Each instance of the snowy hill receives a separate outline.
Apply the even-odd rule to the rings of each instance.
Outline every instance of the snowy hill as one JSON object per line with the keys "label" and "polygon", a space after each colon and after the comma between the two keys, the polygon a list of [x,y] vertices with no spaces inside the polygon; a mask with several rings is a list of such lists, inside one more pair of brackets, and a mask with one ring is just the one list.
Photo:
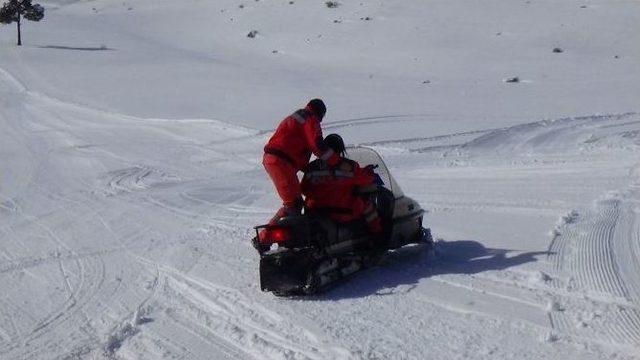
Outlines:
{"label": "snowy hill", "polygon": [[[635,1],[409,1],[341,2],[331,9],[322,1],[177,1],[54,0],[43,2],[47,10],[41,23],[23,23],[23,47],[15,47],[15,25],[0,27],[0,289],[0,359],[114,358],[257,359],[636,359],[640,351],[640,4]],[[317,95],[329,105],[324,132],[339,132],[350,143],[371,146],[381,153],[406,194],[421,202],[441,252],[435,260],[413,247],[390,253],[381,266],[366,271],[325,294],[307,299],[282,299],[259,291],[257,272],[258,256],[249,243],[253,226],[265,222],[279,205],[260,163],[263,145],[280,119]]]}

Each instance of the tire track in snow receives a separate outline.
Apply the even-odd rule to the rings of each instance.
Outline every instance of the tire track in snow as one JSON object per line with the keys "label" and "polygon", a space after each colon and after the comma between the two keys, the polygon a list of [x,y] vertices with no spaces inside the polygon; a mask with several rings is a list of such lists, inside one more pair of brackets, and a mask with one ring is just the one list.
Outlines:
{"label": "tire track in snow", "polygon": [[337,120],[325,123],[322,129],[329,130],[333,130],[347,127],[367,125],[395,122],[401,122],[422,121],[426,117],[433,117],[438,115],[430,114],[394,114],[390,115],[383,115]]}
{"label": "tire track in snow", "polygon": [[205,223],[208,224],[212,224],[220,228],[228,230],[232,230],[236,228],[236,225],[230,225],[227,221],[208,217],[202,214],[179,207],[157,198],[149,196],[139,199],[149,204],[156,206],[162,210],[190,221],[193,221],[199,224]]}
{"label": "tire track in snow", "polygon": [[[90,219],[96,219],[120,245],[119,247],[86,252],[75,252],[63,255],[55,254],[51,257],[28,259],[19,259],[2,270],[11,271],[20,270],[53,262],[68,262],[72,260],[84,262],[100,262],[102,271],[99,277],[83,272],[93,289],[90,294],[85,296],[81,291],[87,281],[83,278],[72,296],[72,303],[48,315],[45,321],[41,321],[37,329],[33,331],[40,334],[22,339],[23,344],[30,344],[27,349],[31,353],[19,353],[23,356],[31,355],[36,357],[38,353],[56,350],[56,353],[68,355],[72,358],[81,357],[99,352],[108,357],[113,357],[113,353],[130,337],[137,334],[139,322],[133,314],[127,314],[124,319],[117,322],[116,327],[103,337],[91,324],[102,319],[88,317],[85,309],[113,312],[110,300],[118,293],[117,288],[109,296],[104,294],[105,268],[104,257],[120,253],[128,255],[135,263],[138,259],[132,250],[139,249],[147,249],[148,243],[135,246],[129,245],[108,223],[96,208],[89,202],[75,200],[55,194],[50,194],[60,202],[64,202],[69,204],[67,217],[79,219],[83,218],[70,210],[74,209]],[[45,334],[50,334],[54,331],[60,333],[65,330],[58,330],[73,323],[72,329],[64,340],[57,339],[60,343],[51,342],[40,344]],[[157,274],[155,285],[151,286],[152,293],[138,306],[138,310],[146,304],[155,293],[157,282]],[[76,336],[76,329],[86,335],[82,337]],[[128,236],[137,238],[140,232],[136,232]],[[72,342],[67,345],[66,340],[71,337]],[[172,242],[161,246],[172,246]],[[0,353],[5,352],[0,347]],[[67,347],[74,347],[71,351]]]}
{"label": "tire track in snow", "polygon": [[575,242],[574,257],[570,263],[570,271],[574,274],[578,287],[623,298],[627,296],[628,292],[621,279],[615,259],[613,237],[620,212],[619,200],[604,200],[597,205],[597,212],[590,218],[585,219],[586,223],[583,228],[577,231],[586,232],[586,236],[581,237]]}
{"label": "tire track in snow", "polygon": [[172,326],[177,326],[185,333],[173,333],[166,336],[158,332],[153,332],[150,337],[152,338],[151,344],[159,349],[170,347],[173,349],[173,353],[182,354],[185,348],[194,350],[189,351],[188,359],[205,359],[214,357],[212,353],[205,357],[194,352],[201,348],[200,343],[209,344],[215,352],[224,354],[225,358],[232,359],[251,359],[250,355],[227,340],[216,336],[212,336],[207,326],[200,323],[201,321],[192,322],[184,318],[170,308],[165,313],[168,318],[172,321]]}
{"label": "tire track in snow", "polygon": [[[105,343],[102,337],[97,337],[85,310],[87,308],[94,310],[105,310],[109,313],[118,311],[109,308],[111,301],[103,298],[103,286],[105,271],[104,256],[108,254],[101,251],[86,254],[76,248],[75,243],[69,241],[74,229],[70,229],[69,234],[62,226],[67,219],[76,219],[76,212],[80,211],[77,205],[84,205],[89,208],[101,205],[81,202],[65,198],[57,193],[43,195],[59,202],[69,202],[75,210],[65,211],[64,206],[55,205],[55,211],[50,219],[46,216],[32,216],[24,213],[7,202],[2,208],[26,219],[26,230],[38,228],[57,244],[57,253],[62,252],[66,255],[27,260],[19,259],[5,266],[4,272],[19,270],[47,263],[57,264],[62,276],[62,285],[69,294],[67,300],[53,307],[43,314],[34,312],[39,319],[34,321],[34,327],[8,344],[0,343],[0,355],[12,358],[30,358],[51,354],[51,356],[80,355],[105,347],[107,355],[112,355],[119,346],[131,333],[125,326],[115,329]],[[128,192],[149,187],[155,179],[157,173],[153,169],[142,167],[134,167],[112,174],[113,178],[106,184],[117,192]],[[72,110],[100,114],[101,112],[62,102],[34,93],[28,92],[27,96],[33,96],[39,101],[45,100],[56,106],[63,106]],[[201,215],[166,204],[149,196],[149,202],[166,210],[192,217]],[[122,241],[104,219],[98,216],[99,220],[122,244]],[[30,184],[37,186],[36,180],[28,180]],[[60,224],[58,215],[64,218]],[[60,181],[59,185],[67,185]],[[39,121],[44,119],[36,117]],[[125,120],[129,117],[123,116]]]}
{"label": "tire track in snow", "polygon": [[[207,288],[203,287],[184,278],[173,277],[168,280],[167,286],[175,291],[174,295],[182,297],[181,301],[185,304],[187,309],[198,317],[204,317],[210,330],[219,338],[232,342],[239,348],[257,358],[264,356],[268,358],[285,358],[316,359],[335,358],[336,355],[331,355],[315,342],[314,338],[307,335],[305,330],[296,326],[273,314],[266,313],[265,309],[253,306],[240,297],[235,291]],[[191,319],[187,323],[194,323]]]}
{"label": "tire track in snow", "polygon": [[[53,332],[62,327],[75,323],[76,325],[71,327],[72,334],[76,331],[80,331],[88,338],[97,341],[95,332],[90,323],[89,318],[85,310],[86,306],[91,303],[103,285],[105,277],[105,266],[102,258],[82,258],[75,261],[79,264],[78,281],[78,285],[74,288],[65,274],[65,282],[70,295],[69,299],[65,302],[61,308],[51,313],[38,323],[37,327],[33,329],[29,337],[21,340],[26,344],[30,344],[28,347],[29,353],[35,356],[40,353],[45,349],[50,349],[52,344],[49,339],[44,339],[44,343],[36,345],[32,343],[41,340],[45,335]],[[79,324],[73,320],[77,317],[81,318]],[[63,261],[59,261],[60,267],[64,268]],[[60,344],[55,344],[56,348]]]}
{"label": "tire track in snow", "polygon": [[[58,249],[50,256],[30,258],[14,259],[0,266],[0,273],[19,271],[47,264],[56,264],[61,274],[63,287],[69,295],[66,300],[38,319],[33,319],[34,327],[23,335],[18,334],[9,346],[0,346],[0,354],[30,358],[38,357],[45,353],[60,354],[84,354],[101,345],[101,341],[86,309],[94,306],[102,301],[98,296],[103,288],[106,270],[103,257],[114,252],[130,250],[126,248],[109,249],[86,252],[78,252],[72,249],[53,228],[57,228],[52,221],[56,222],[56,212],[64,212],[63,222],[66,218],[84,220],[72,211],[80,202],[69,199],[63,196],[40,189],[36,183],[32,183],[36,191],[42,192],[43,196],[53,198],[59,203],[66,202],[72,204],[71,208],[61,207],[51,214],[43,216],[35,216],[24,213],[19,207],[15,207],[14,213],[43,231],[58,243]],[[82,203],[89,209],[88,214],[95,212],[90,205]],[[68,268],[68,264],[74,264],[75,268]],[[50,215],[54,219],[45,219]],[[76,279],[73,283],[70,278]],[[64,333],[64,338],[59,337]],[[70,351],[71,346],[75,350]],[[12,230],[12,226],[7,227]]]}
{"label": "tire track in snow", "polygon": [[5,70],[1,68],[0,69],[0,75],[2,75],[13,88],[19,93],[25,92],[28,91],[27,87],[15,77]]}
{"label": "tire track in snow", "polygon": [[[402,122],[421,121],[425,117],[434,117],[439,115],[431,114],[391,114],[389,115],[377,115],[364,117],[344,119],[324,122],[323,129],[326,131],[348,127],[375,124],[381,124],[393,122]],[[252,133],[247,135],[209,142],[208,145],[222,145],[234,142],[234,143],[265,137],[276,130],[275,128],[271,129],[261,130],[256,130]],[[368,145],[373,143],[366,143],[363,145]],[[395,140],[391,140],[390,142],[395,142]],[[404,142],[402,139],[400,142]]]}
{"label": "tire track in snow", "polygon": [[[68,294],[68,298],[51,312],[40,319],[28,335],[4,347],[0,346],[0,353],[12,352],[21,347],[34,354],[43,350],[41,347],[51,350],[51,348],[59,348],[61,344],[49,342],[45,339],[43,344],[34,345],[43,335],[51,332],[56,328],[67,322],[77,314],[83,317],[88,326],[88,318],[83,307],[96,292],[104,280],[104,264],[101,259],[94,259],[95,261],[90,263],[88,259],[79,257],[54,230],[39,217],[24,213],[20,208],[16,208],[15,213],[44,231],[58,246],[71,255],[69,259],[73,262],[77,271],[76,276],[79,284],[74,288],[69,280],[70,274],[65,268],[63,259],[54,256],[54,261],[58,263],[58,268],[61,274],[65,289]],[[90,338],[95,336],[92,332],[82,325],[77,330],[83,333]],[[101,276],[93,276],[86,271],[93,271],[97,269],[103,269]],[[93,277],[90,284],[87,280],[88,275]]]}
{"label": "tire track in snow", "polygon": [[506,128],[495,128],[491,129],[477,130],[461,132],[450,134],[433,136],[423,137],[416,137],[397,139],[384,140],[365,143],[361,145],[370,146],[382,146],[396,144],[404,144],[424,142],[430,142],[448,140],[456,138],[462,138],[476,135],[480,135],[495,131],[503,130]]}
{"label": "tire track in snow", "polygon": [[[60,245],[53,255],[45,258],[23,259],[18,259],[0,267],[0,273],[12,272],[18,270],[22,270],[49,263],[56,263],[62,277],[63,286],[68,294],[68,298],[51,312],[40,318],[27,336],[21,338],[17,341],[26,352],[20,356],[31,354],[35,356],[40,352],[55,349],[65,350],[57,341],[40,340],[47,334],[51,333],[73,321],[78,324],[72,327],[71,333],[80,332],[87,338],[97,342],[96,333],[85,310],[101,289],[105,279],[105,265],[102,257],[97,254],[80,254],[73,250],[53,228],[47,222],[44,216],[36,216],[25,213],[17,206],[15,213],[40,228]],[[35,189],[59,200],[68,200],[60,196],[40,189],[38,185],[33,183]],[[6,348],[0,347],[0,353],[15,351],[17,346],[10,346]],[[66,268],[65,263],[71,263],[75,265],[76,272],[71,272]],[[71,277],[77,278],[77,285],[72,284]],[[60,248],[64,249],[65,255],[60,254]],[[80,322],[75,321],[76,317],[80,317]]]}
{"label": "tire track in snow", "polygon": [[[550,316],[553,327],[560,332],[595,341],[632,347],[640,345],[640,271],[640,199],[638,187],[640,177],[637,166],[633,169],[630,189],[620,193],[612,194],[595,202],[591,209],[587,209],[572,221],[566,222],[555,230],[555,235],[550,248],[554,253],[549,257],[558,273],[567,278],[566,287],[569,292],[581,292],[587,297],[581,301],[564,297],[556,299],[559,303],[551,306]],[[556,287],[564,286],[559,282],[555,282]]]}
{"label": "tire track in snow", "polygon": [[[408,151],[420,153],[438,151],[464,150],[476,154],[483,149],[506,152],[529,150],[533,147],[553,149],[555,145],[560,145],[573,140],[578,136],[584,136],[589,130],[607,135],[614,134],[625,137],[633,136],[630,132],[624,130],[624,126],[634,126],[637,121],[627,121],[623,123],[616,123],[630,118],[638,114],[634,112],[626,113],[580,116],[534,121],[514,126],[474,130],[442,135],[423,137],[415,137],[369,142],[362,145],[373,146],[404,145]],[[600,138],[596,137],[590,140],[576,139],[581,142],[597,142]],[[443,144],[431,145],[425,144],[441,142]],[[451,143],[453,139],[457,139],[457,143]]]}
{"label": "tire track in snow", "polygon": [[150,311],[149,303],[155,298],[158,292],[159,270],[156,268],[155,276],[151,284],[146,287],[151,291],[138,305],[133,313],[128,314],[107,335],[107,339],[101,347],[104,355],[110,358],[115,358],[116,351],[122,346],[124,342],[139,333],[141,325],[151,321],[147,316]]}
{"label": "tire track in snow", "polygon": [[181,180],[176,176],[172,176],[165,173],[163,171],[146,166],[135,166],[133,167],[108,172],[105,176],[107,183],[103,191],[106,196],[112,196],[121,193],[147,189],[155,185],[171,183]]}
{"label": "tire track in snow", "polygon": [[[64,350],[56,339],[48,339],[46,335],[56,331],[59,327],[64,327],[67,334],[67,339],[73,338],[75,332],[82,332],[85,336],[96,339],[94,334],[87,327],[87,314],[83,312],[85,306],[93,300],[104,282],[104,265],[101,259],[94,259],[90,262],[86,259],[79,259],[77,263],[81,264],[78,269],[78,285],[69,289],[72,291],[68,299],[38,321],[33,329],[25,336],[4,347],[0,347],[0,353],[9,355],[18,352],[24,357],[35,356],[55,349]],[[82,319],[82,326],[73,326],[74,320],[79,315]],[[68,327],[65,325],[73,325]]]}
{"label": "tire track in snow", "polygon": [[632,266],[640,264],[640,162],[630,170],[631,181],[628,192],[622,194],[621,209],[621,215],[618,222],[619,225],[614,236],[616,247],[616,253],[620,259],[621,266],[620,270],[628,287],[629,297],[640,304],[640,276],[638,276],[638,266]]}
{"label": "tire track in snow", "polygon": [[[0,355],[12,358],[33,358],[49,354],[53,356],[82,355],[102,346],[103,340],[92,327],[91,323],[100,319],[89,319],[86,309],[105,310],[109,313],[118,311],[110,308],[110,298],[105,299],[103,289],[105,266],[103,257],[109,253],[100,251],[87,254],[66,243],[68,236],[74,237],[75,226],[67,232],[65,221],[71,219],[77,220],[76,211],[66,211],[64,206],[55,205],[52,220],[43,216],[32,216],[24,213],[11,202],[5,202],[2,208],[26,219],[26,229],[39,228],[58,245],[57,253],[63,252],[65,256],[54,256],[43,259],[33,259],[23,262],[20,258],[4,268],[5,272],[20,270],[50,262],[56,264],[62,275],[62,285],[70,295],[62,304],[57,304],[43,314],[34,315],[40,319],[33,319],[34,327],[8,344],[0,344]],[[127,170],[111,183],[114,189],[128,192],[149,186],[154,179],[155,171],[140,167]],[[40,102],[44,100],[56,106],[63,106],[73,111],[79,110],[91,114],[103,114],[99,111],[61,102],[36,93],[28,92],[27,96],[31,96]],[[71,209],[78,209],[76,205],[81,204],[89,209],[88,214],[92,213],[92,208],[101,204],[76,201],[59,196],[57,192],[49,193],[43,188],[44,198],[56,199],[57,203],[66,202],[73,204]],[[114,233],[105,220],[94,210],[99,219],[108,231]],[[47,120],[40,114],[34,114],[34,118],[40,121]],[[127,332],[121,334],[115,331],[115,343]],[[37,181],[30,178],[27,182],[31,185],[38,186]],[[64,218],[59,222],[58,212]],[[41,156],[45,161],[50,159],[46,157]],[[62,181],[58,185],[67,185]],[[23,318],[31,316],[27,313]],[[14,230],[9,226],[8,231]],[[123,251],[129,250],[124,246]],[[44,148],[38,150],[49,151]],[[125,116],[121,118],[130,119]]]}
{"label": "tire track in snow", "polygon": [[181,326],[190,327],[214,347],[222,345],[226,351],[246,354],[254,358],[337,359],[353,358],[349,351],[324,342],[308,330],[289,321],[255,302],[251,301],[237,290],[220,286],[192,277],[173,268],[154,263],[141,257],[140,261],[151,266],[157,266],[163,276],[162,294],[168,298],[161,303],[166,305],[171,304],[172,308],[167,310],[170,318]]}
{"label": "tire track in snow", "polygon": [[[54,254],[50,256],[40,257],[32,257],[13,259],[8,262],[0,264],[0,274],[5,273],[23,270],[40,266],[53,263],[58,263],[62,261],[71,261],[82,260],[86,258],[100,258],[108,255],[120,253],[129,253],[133,250],[137,249],[142,250],[148,247],[145,243],[145,245],[133,246],[125,246],[113,248],[109,248],[100,250],[85,252],[70,254]],[[172,244],[166,244],[169,246]]]}
{"label": "tire track in snow", "polygon": [[0,325],[0,342],[5,341],[10,341],[12,337],[11,337],[10,333],[6,330]]}

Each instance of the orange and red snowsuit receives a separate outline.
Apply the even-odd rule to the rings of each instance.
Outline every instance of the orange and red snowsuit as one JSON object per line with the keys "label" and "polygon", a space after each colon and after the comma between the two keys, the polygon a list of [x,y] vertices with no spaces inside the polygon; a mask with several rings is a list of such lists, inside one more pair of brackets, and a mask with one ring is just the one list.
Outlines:
{"label": "orange and red snowsuit", "polygon": [[322,160],[316,160],[311,163],[305,173],[301,186],[302,192],[305,196],[305,205],[308,210],[326,213],[333,221],[344,222],[362,218],[366,220],[370,231],[377,234],[382,231],[380,220],[371,202],[356,193],[358,189],[374,185],[375,177],[372,170],[361,168],[357,162],[341,157],[339,163],[332,167]]}
{"label": "orange and red snowsuit", "polygon": [[264,148],[263,164],[285,206],[278,214],[287,209],[302,208],[302,199],[300,185],[297,175],[297,171],[302,171],[307,167],[312,153],[319,158],[333,164],[337,162],[339,157],[335,152],[324,144],[320,123],[321,119],[314,113],[310,107],[306,107],[295,112],[283,120],[267,143]]}

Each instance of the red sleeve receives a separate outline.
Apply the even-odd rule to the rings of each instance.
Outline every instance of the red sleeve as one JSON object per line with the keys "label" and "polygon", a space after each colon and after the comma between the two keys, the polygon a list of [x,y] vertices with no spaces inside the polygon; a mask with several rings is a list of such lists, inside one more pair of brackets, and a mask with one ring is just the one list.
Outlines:
{"label": "red sleeve", "polygon": [[326,161],[330,165],[335,165],[339,160],[339,156],[331,149],[326,146],[323,139],[323,136],[320,124],[315,117],[307,119],[303,125],[303,130],[306,142],[309,148],[316,157]]}
{"label": "red sleeve", "polygon": [[309,148],[318,158],[327,150],[323,140],[323,136],[320,124],[315,118],[311,117],[304,122],[303,126],[303,130],[306,142]]}
{"label": "red sleeve", "polygon": [[361,168],[356,162],[353,170],[354,176],[353,181],[355,186],[366,186],[371,184],[374,182],[375,178],[372,172],[366,169]]}

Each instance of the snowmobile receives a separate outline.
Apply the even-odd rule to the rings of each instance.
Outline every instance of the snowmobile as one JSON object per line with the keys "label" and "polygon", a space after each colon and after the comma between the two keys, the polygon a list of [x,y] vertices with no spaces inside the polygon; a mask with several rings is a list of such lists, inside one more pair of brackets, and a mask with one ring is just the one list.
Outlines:
{"label": "snowmobile", "polygon": [[404,195],[400,188],[377,152],[368,147],[352,147],[347,149],[347,157],[358,162],[362,166],[373,165],[379,185],[360,194],[370,199],[375,206],[382,221],[383,232],[382,237],[374,238],[367,228],[363,219],[344,223],[333,222],[326,214],[314,214],[305,210],[302,215],[282,217],[274,223],[255,227],[256,235],[251,242],[260,254],[260,286],[262,291],[269,291],[278,296],[309,295],[325,290],[339,281],[365,268],[372,266],[388,251],[410,244],[424,243],[430,250],[433,245],[430,229],[423,227],[423,217],[424,211],[416,201]]}

